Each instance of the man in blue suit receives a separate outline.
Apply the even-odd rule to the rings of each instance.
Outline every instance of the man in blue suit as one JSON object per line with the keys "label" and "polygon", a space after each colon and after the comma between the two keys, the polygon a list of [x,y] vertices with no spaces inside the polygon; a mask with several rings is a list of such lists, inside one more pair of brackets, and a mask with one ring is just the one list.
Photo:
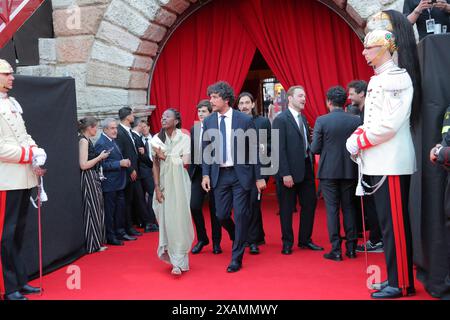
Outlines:
{"label": "man in blue suit", "polygon": [[233,90],[227,82],[218,82],[208,87],[208,94],[214,113],[203,121],[203,162],[202,171],[203,175],[202,184],[203,189],[207,192],[213,189],[216,205],[216,215],[222,224],[230,218],[231,210],[234,209],[235,231],[235,237],[232,250],[232,260],[228,267],[226,272],[236,272],[240,270],[245,249],[244,245],[248,232],[248,228],[250,192],[255,182],[260,193],[266,186],[265,180],[261,178],[260,169],[257,158],[257,141],[251,142],[249,137],[244,136],[253,134],[256,139],[256,129],[251,117],[231,108],[235,99]]}
{"label": "man in blue suit", "polygon": [[105,218],[105,223],[107,239],[107,243],[111,245],[123,245],[122,239],[128,236],[125,231],[125,202],[124,191],[126,183],[126,168],[130,167],[131,163],[129,159],[124,159],[120,150],[115,142],[117,135],[117,124],[116,120],[110,118],[104,120],[103,131],[95,145],[95,148],[98,153],[104,150],[111,152],[109,157],[102,162],[103,171],[106,178],[102,182],[102,187],[104,200]]}

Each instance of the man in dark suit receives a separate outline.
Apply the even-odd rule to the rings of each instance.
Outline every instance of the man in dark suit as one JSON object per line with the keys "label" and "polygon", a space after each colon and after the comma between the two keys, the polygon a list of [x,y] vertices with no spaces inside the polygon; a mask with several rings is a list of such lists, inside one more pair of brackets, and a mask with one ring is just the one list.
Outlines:
{"label": "man in dark suit", "polygon": [[298,198],[301,205],[298,247],[313,250],[323,250],[323,248],[313,243],[311,238],[313,229],[315,211],[317,202],[313,166],[313,157],[310,150],[310,142],[309,127],[306,119],[302,114],[306,101],[306,95],[303,86],[293,86],[287,91],[288,103],[288,108],[275,118],[272,128],[279,130],[279,170],[277,175],[280,198],[280,215],[283,247],[282,248],[282,254],[288,255],[292,254],[292,248],[294,241],[294,236],[292,226],[292,217],[296,207],[296,199]]}
{"label": "man in dark suit", "polygon": [[357,174],[357,164],[351,160],[346,149],[346,142],[348,138],[362,123],[359,117],[345,112],[343,108],[347,99],[345,89],[340,86],[329,88],[326,95],[329,114],[317,118],[314,130],[313,139],[310,150],[315,154],[321,154],[319,165],[318,174],[320,181],[322,193],[326,204],[328,231],[332,248],[330,252],[323,255],[326,259],[342,261],[341,240],[339,236],[340,226],[339,212],[342,207],[345,234],[346,238],[346,255],[350,258],[356,258],[356,252],[357,232],[355,222],[355,209],[353,203],[353,197],[355,193]]}
{"label": "man in dark suit", "polygon": [[102,182],[102,187],[104,200],[105,216],[105,223],[107,243],[111,245],[123,245],[122,240],[127,240],[128,236],[125,230],[125,200],[124,191],[126,184],[126,168],[130,167],[131,163],[129,159],[125,159],[115,141],[117,137],[117,122],[113,119],[109,118],[104,120],[103,127],[103,132],[100,136],[95,145],[96,152],[100,153],[105,150],[110,152],[109,157],[102,162],[103,171],[105,178]]}
{"label": "man in dark suit", "polygon": [[[203,120],[211,114],[212,108],[209,100],[202,100],[197,106],[197,113],[200,121],[192,126],[191,131],[191,163],[188,170],[191,181],[191,198],[190,205],[192,215],[196,229],[198,242],[191,251],[194,255],[200,253],[203,247],[209,244],[209,240],[206,231],[203,213],[203,205],[206,194],[207,194],[201,185],[202,179],[202,144],[201,142],[203,130]],[[222,251],[220,244],[222,236],[221,223],[217,220],[214,197],[214,192],[209,192],[209,208],[211,221],[213,248],[213,254],[220,254]],[[225,222],[224,226],[227,230],[231,240],[234,240],[234,223],[231,218],[228,218],[229,221]]]}
{"label": "man in dark suit", "polygon": [[[258,144],[259,148],[258,152],[262,156],[270,157],[271,153],[271,124],[268,118],[258,115],[255,98],[250,92],[242,92],[238,97],[237,104],[240,111],[252,117],[254,123],[258,134]],[[250,254],[259,254],[260,252],[258,245],[265,243],[265,235],[263,226],[262,211],[261,212],[262,194],[257,191],[256,184],[252,189],[250,196],[250,211],[249,232],[247,241]],[[270,168],[272,164],[265,161],[261,161],[261,167]],[[268,182],[269,176],[263,174],[263,178]]]}
{"label": "man in dark suit", "polygon": [[150,133],[150,128],[148,123],[146,119],[140,120],[138,125],[140,129],[140,137],[135,136],[136,141],[139,148],[144,148],[144,153],[139,155],[140,156],[139,163],[139,175],[138,179],[140,182],[144,193],[143,197],[145,203],[145,194],[149,195],[148,196],[148,200],[146,203],[146,208],[148,213],[149,223],[145,224],[144,222],[144,232],[155,232],[159,230],[156,219],[155,214],[153,210],[152,204],[154,189],[154,183],[152,170],[153,166],[153,162],[151,154],[150,143],[152,137]]}
{"label": "man in dark suit", "polygon": [[252,118],[231,108],[234,102],[234,91],[227,82],[218,82],[208,87],[208,93],[214,113],[203,121],[203,171],[202,187],[207,193],[213,188],[216,205],[216,215],[222,224],[229,220],[232,208],[234,210],[235,230],[235,238],[232,251],[232,260],[226,272],[235,272],[240,270],[245,249],[244,245],[247,238],[248,228],[250,192],[255,182],[260,193],[266,186],[265,180],[261,178],[259,164],[256,156],[257,150],[252,151],[251,147],[257,149],[256,141],[250,141],[242,135],[253,133],[256,139],[256,131]]}
{"label": "man in dark suit", "polygon": [[[148,206],[145,200],[145,192],[148,191],[153,195],[153,190],[150,191],[151,187],[154,189],[153,177],[152,172],[153,163],[149,155],[149,143],[145,144],[141,137],[141,129],[142,127],[140,119],[135,119],[132,130],[132,135],[136,148],[138,151],[138,166],[139,172],[137,180],[133,187],[133,206],[134,220],[136,224],[143,227],[145,233],[158,231],[158,228],[155,215],[152,206]],[[146,124],[146,120],[143,119],[143,124]]]}
{"label": "man in dark suit", "polygon": [[[120,123],[118,127],[117,143],[123,155],[131,161],[131,166],[127,170],[127,183],[125,189],[126,215],[126,230],[129,235],[133,236],[139,236],[143,235],[133,227],[132,210],[134,201],[139,205],[139,215],[143,221],[146,217],[146,213],[142,210],[143,196],[142,188],[138,180],[139,166],[139,151],[136,145],[135,139],[132,131],[132,127],[134,123],[134,115],[132,109],[129,107],[124,107],[119,110],[119,115]],[[137,187],[141,188],[140,193]]]}

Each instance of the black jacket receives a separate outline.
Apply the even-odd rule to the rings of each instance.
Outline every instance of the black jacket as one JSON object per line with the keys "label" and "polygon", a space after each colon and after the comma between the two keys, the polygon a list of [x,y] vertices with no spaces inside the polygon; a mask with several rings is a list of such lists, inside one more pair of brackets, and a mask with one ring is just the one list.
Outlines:
{"label": "black jacket", "polygon": [[152,176],[152,171],[153,163],[150,159],[148,151],[152,152],[151,151],[151,147],[150,143],[151,139],[150,137],[148,141],[149,147],[149,151],[146,150],[144,142],[142,141],[142,137],[133,132],[133,137],[135,141],[135,144],[137,148],[144,148],[145,152],[145,154],[143,155],[139,153],[138,158],[139,175],[138,178],[141,179],[149,177],[147,176]]}
{"label": "black jacket", "polygon": [[[305,151],[304,132],[301,132],[297,123],[289,109],[286,109],[274,119],[272,126],[273,129],[279,129],[279,166],[278,177],[282,178],[291,175],[295,183],[300,183],[303,181],[305,172]],[[307,137],[310,144],[310,134],[309,136],[310,129],[306,119],[302,114],[303,122],[305,126],[308,137]],[[312,163],[312,155],[308,150],[307,152]],[[272,152],[274,151],[272,146]]]}
{"label": "black jacket", "polygon": [[319,179],[357,179],[357,165],[351,160],[349,152],[346,149],[346,141],[357,128],[362,124],[360,117],[345,112],[341,109],[334,109],[331,113],[317,118],[316,123],[314,128],[313,141],[311,145],[311,152],[321,155],[319,163],[318,176]]}
{"label": "black jacket", "polygon": [[129,159],[131,162],[131,166],[127,170],[127,182],[131,182],[131,173],[135,170],[139,177],[139,167],[138,158],[139,160],[138,152],[130,136],[123,127],[119,123],[118,128],[118,133],[117,137],[116,142],[120,149],[124,158],[125,159]]}

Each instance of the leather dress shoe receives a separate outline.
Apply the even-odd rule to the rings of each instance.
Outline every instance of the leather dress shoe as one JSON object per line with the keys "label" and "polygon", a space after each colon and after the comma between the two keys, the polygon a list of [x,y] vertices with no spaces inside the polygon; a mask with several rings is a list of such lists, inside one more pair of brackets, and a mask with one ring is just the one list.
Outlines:
{"label": "leather dress shoe", "polygon": [[191,249],[192,254],[197,254],[201,252],[204,246],[209,244],[209,241],[205,242],[203,241],[199,241],[192,249],[192,251]]}
{"label": "leather dress shoe", "polygon": [[142,233],[141,233],[135,229],[134,228],[130,228],[127,232],[127,234],[133,237],[134,236],[142,236]]}
{"label": "leather dress shoe", "polygon": [[36,287],[33,287],[27,284],[28,285],[23,286],[23,288],[19,291],[22,295],[37,294],[41,293],[41,289]]}
{"label": "leather dress shoe", "polygon": [[112,240],[108,240],[107,243],[107,244],[117,246],[122,246],[124,245],[123,241],[116,239],[110,239]]}
{"label": "leather dress shoe", "polygon": [[285,255],[291,255],[292,253],[292,248],[288,245],[284,245],[282,249],[281,253]]}
{"label": "leather dress shoe", "polygon": [[315,251],[323,251],[324,249],[324,248],[317,245],[312,242],[310,242],[306,244],[300,244],[297,246],[303,249],[307,249]]}
{"label": "leather dress shoe", "polygon": [[390,299],[402,297],[402,294],[401,289],[393,287],[388,286],[383,289],[379,291],[375,292],[371,294],[371,297],[375,299]]}
{"label": "leather dress shoe", "polygon": [[389,283],[387,279],[386,281],[384,281],[380,283],[376,283],[372,284],[371,289],[376,290],[382,290],[388,286],[389,286]]}
{"label": "leather dress shoe", "polygon": [[228,273],[232,273],[236,272],[240,270],[242,266],[242,264],[236,261],[232,261],[228,267],[227,266],[227,271]]}
{"label": "leather dress shoe", "polygon": [[4,297],[4,300],[9,300],[13,301],[20,300],[29,300],[18,291],[16,291],[10,294],[6,294]]}
{"label": "leather dress shoe", "polygon": [[356,257],[356,252],[352,250],[353,251],[347,251],[345,254],[347,257],[351,259],[355,259],[357,256]]}
{"label": "leather dress shoe", "polygon": [[213,244],[213,254],[221,254],[223,252],[221,248],[220,244]]}
{"label": "leather dress shoe", "polygon": [[327,259],[337,261],[342,261],[343,259],[341,254],[337,253],[329,252],[331,253],[328,253],[324,254],[324,258]]}
{"label": "leather dress shoe", "polygon": [[119,240],[131,241],[133,241],[137,240],[137,238],[129,235],[127,234],[125,234],[121,236],[120,235]]}
{"label": "leather dress shoe", "polygon": [[159,231],[159,228],[157,224],[149,224],[145,225],[144,229],[144,233],[155,232]]}
{"label": "leather dress shoe", "polygon": [[250,251],[249,249],[250,254],[251,254],[255,255],[260,253],[260,251],[257,245],[255,244],[250,244]]}

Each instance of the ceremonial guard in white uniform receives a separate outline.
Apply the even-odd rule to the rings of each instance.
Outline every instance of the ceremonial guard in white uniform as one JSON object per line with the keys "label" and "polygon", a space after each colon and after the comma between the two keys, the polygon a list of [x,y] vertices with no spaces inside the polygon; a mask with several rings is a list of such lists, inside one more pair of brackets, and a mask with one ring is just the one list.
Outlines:
{"label": "ceremonial guard in white uniform", "polygon": [[7,94],[12,87],[14,79],[13,70],[8,62],[0,59],[0,246],[1,257],[0,262],[0,296],[7,300],[26,300],[25,294],[39,293],[40,289],[27,285],[28,280],[26,267],[20,256],[20,252],[24,239],[27,212],[30,200],[31,189],[38,185],[38,176],[42,175],[44,171],[39,167],[45,164],[46,154],[44,150],[37,147],[35,141],[27,133],[22,115],[22,109],[19,103]]}
{"label": "ceremonial guard in white uniform", "polygon": [[372,298],[394,298],[409,295],[415,293],[414,286],[412,251],[412,240],[408,208],[409,187],[410,177],[416,170],[416,161],[410,126],[410,119],[414,90],[411,78],[407,71],[398,67],[392,59],[393,53],[397,50],[394,34],[384,30],[376,30],[368,33],[365,39],[363,54],[368,62],[375,70],[375,74],[369,82],[366,99],[364,124],[356,130],[352,136],[347,140],[347,149],[353,156],[358,156],[361,161],[361,172],[370,179],[366,182],[376,190],[374,194],[375,203],[383,238],[387,266],[388,280],[378,285],[377,292],[372,293]]}

